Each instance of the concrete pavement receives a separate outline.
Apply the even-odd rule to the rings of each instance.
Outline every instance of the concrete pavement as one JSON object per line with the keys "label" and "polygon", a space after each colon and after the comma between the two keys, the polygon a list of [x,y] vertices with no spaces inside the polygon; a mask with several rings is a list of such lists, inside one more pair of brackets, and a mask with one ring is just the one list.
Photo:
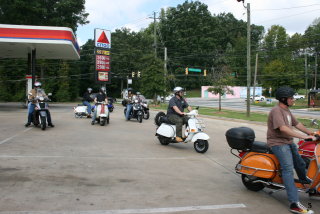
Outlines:
{"label": "concrete pavement", "polygon": [[[234,173],[234,167],[238,159],[231,155],[224,134],[230,127],[248,126],[254,129],[256,133],[256,140],[265,141],[266,127],[261,124],[205,118],[206,130],[210,137],[209,144],[209,150],[204,154],[196,153],[192,144],[178,144],[162,146],[154,135],[156,128],[153,121],[156,112],[151,112],[150,120],[144,120],[141,124],[136,121],[125,121],[123,114],[123,107],[117,106],[111,115],[110,124],[103,127],[98,125],[90,126],[90,120],[85,118],[79,119],[74,118],[72,105],[60,105],[52,104],[52,117],[56,128],[49,128],[45,131],[33,127],[27,128],[23,126],[26,120],[26,109],[8,105],[0,105],[0,214],[41,213],[45,214],[60,213],[107,213],[188,213],[193,214],[230,213],[289,213],[285,195],[283,191],[272,195],[268,195],[269,190],[254,192],[249,191],[242,185],[240,176]],[[301,194],[301,200],[306,206],[309,202],[315,210],[320,210],[320,203]]]}

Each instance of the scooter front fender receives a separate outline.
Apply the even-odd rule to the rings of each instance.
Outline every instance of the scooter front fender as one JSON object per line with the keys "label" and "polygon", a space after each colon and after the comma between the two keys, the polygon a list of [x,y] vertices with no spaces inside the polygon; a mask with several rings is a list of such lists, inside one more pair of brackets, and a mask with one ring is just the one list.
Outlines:
{"label": "scooter front fender", "polygon": [[193,143],[199,139],[203,140],[207,140],[211,138],[205,133],[201,132],[199,133],[197,133],[192,137],[191,142]]}
{"label": "scooter front fender", "polygon": [[46,117],[47,116],[47,112],[45,111],[41,111],[39,112],[41,117]]}

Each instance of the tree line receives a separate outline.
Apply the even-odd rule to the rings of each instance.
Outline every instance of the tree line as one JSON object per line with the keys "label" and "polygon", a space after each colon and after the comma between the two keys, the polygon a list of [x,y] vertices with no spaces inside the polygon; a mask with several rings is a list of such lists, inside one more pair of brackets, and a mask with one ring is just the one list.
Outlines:
{"label": "tree line", "polygon": [[[246,86],[247,76],[246,60],[247,44],[247,22],[237,19],[230,13],[211,14],[207,5],[198,1],[186,1],[182,4],[161,10],[156,23],[152,23],[146,28],[136,32],[126,28],[116,29],[112,34],[111,64],[112,76],[111,84],[107,86],[108,94],[115,97],[119,97],[122,89],[127,87],[127,78],[131,78],[131,73],[140,71],[141,77],[134,77],[131,87],[150,98],[170,92],[174,86],[180,86],[188,89],[198,89],[203,85],[214,85],[218,75],[229,81],[219,81],[229,85]],[[320,50],[320,18],[316,19],[309,25],[303,34],[288,35],[285,28],[275,24],[269,30],[259,25],[251,24],[251,66],[254,71],[256,55],[258,56],[258,66],[257,85],[267,88],[276,88],[282,85],[289,85],[295,89],[305,88],[307,78],[307,87],[311,88],[316,85],[315,70],[316,57]],[[83,94],[87,87],[91,87],[97,90],[100,86],[94,82],[95,67],[94,54],[94,41],[90,39],[82,46],[79,61],[53,60],[37,60],[36,72],[46,91],[53,93],[53,99],[57,101],[73,101]],[[72,28],[76,32],[78,26],[88,23],[83,0],[49,0],[45,1],[39,0],[26,1],[20,0],[11,1],[7,0],[0,0],[0,24],[14,24],[56,26],[64,26]],[[27,69],[27,60],[0,58],[0,100],[9,101],[17,101],[25,98],[25,77]],[[200,68],[202,73],[191,73],[185,75],[186,67],[193,68]],[[203,70],[207,70],[207,76],[203,74]],[[165,62],[165,52],[168,58]],[[307,58],[307,67],[304,66]]]}

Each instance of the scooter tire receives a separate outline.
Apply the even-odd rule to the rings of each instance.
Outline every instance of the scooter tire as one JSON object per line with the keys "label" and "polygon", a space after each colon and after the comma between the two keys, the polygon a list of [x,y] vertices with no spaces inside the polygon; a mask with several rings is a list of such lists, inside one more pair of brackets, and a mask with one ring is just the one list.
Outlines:
{"label": "scooter tire", "polygon": [[110,117],[108,117],[106,121],[108,125],[110,122]]}
{"label": "scooter tire", "polygon": [[199,153],[204,153],[208,150],[209,146],[209,144],[207,140],[202,140],[198,139],[198,140],[194,142],[194,149]]}
{"label": "scooter tire", "polygon": [[155,117],[154,120],[155,124],[158,126],[160,126],[162,122],[161,123],[161,118],[167,115],[163,112],[158,112]]}
{"label": "scooter tire", "polygon": [[150,114],[148,110],[145,114],[144,112],[144,119],[149,119],[150,115]]}
{"label": "scooter tire", "polygon": [[142,123],[143,116],[142,115],[138,115],[138,119],[137,117],[139,123]]}
{"label": "scooter tire", "polygon": [[100,119],[100,125],[103,126],[105,125],[106,121],[105,119]]}
{"label": "scooter tire", "polygon": [[41,129],[44,130],[46,129],[46,117],[41,117]]}
{"label": "scooter tire", "polygon": [[169,140],[167,138],[160,136],[158,136],[158,141],[159,139],[160,144],[164,145],[168,145],[169,144]]}
{"label": "scooter tire", "polygon": [[242,182],[246,188],[252,191],[255,191],[256,192],[261,190],[264,189],[265,186],[261,183],[254,183],[252,182],[261,178],[254,177],[256,176],[251,176],[243,174],[242,173],[241,179],[242,177]]}

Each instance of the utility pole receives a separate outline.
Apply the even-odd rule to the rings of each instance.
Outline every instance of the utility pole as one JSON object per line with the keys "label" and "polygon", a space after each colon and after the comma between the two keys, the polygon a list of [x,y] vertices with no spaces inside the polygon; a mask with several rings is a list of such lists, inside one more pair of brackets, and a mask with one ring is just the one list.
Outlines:
{"label": "utility pole", "polygon": [[[251,55],[251,46],[250,42],[251,38],[250,23],[250,3],[247,3],[247,8],[246,6],[247,12],[247,111],[246,116],[249,117],[250,117],[250,94],[251,76],[251,59],[250,61]],[[254,98],[253,99],[254,101]]]}
{"label": "utility pole", "polygon": [[[168,86],[166,85],[167,79],[167,47],[165,47],[164,50],[164,72],[165,82],[165,86]],[[166,91],[166,88],[165,89]]]}
{"label": "utility pole", "polygon": [[317,63],[317,51],[315,54],[315,72],[314,83],[315,81],[314,85],[314,89],[317,90],[317,68],[318,64]]}
{"label": "utility pole", "polygon": [[305,96],[308,97],[308,82],[307,67],[307,53],[305,48]]}
{"label": "utility pole", "polygon": [[253,103],[255,101],[254,96],[255,98],[255,94],[256,80],[257,73],[258,61],[258,53],[256,53],[255,69],[254,79],[253,88]]}
{"label": "utility pole", "polygon": [[155,55],[155,59],[157,56],[157,46],[156,31],[156,12],[154,12],[154,41]]}

